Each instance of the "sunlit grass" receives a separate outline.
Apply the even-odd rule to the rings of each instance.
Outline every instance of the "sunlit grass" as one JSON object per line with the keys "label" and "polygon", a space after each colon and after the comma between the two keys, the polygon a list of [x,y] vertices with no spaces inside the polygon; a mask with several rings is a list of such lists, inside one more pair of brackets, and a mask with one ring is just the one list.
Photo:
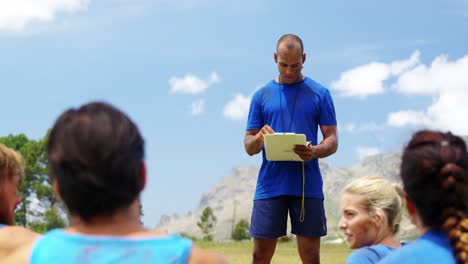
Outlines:
{"label": "sunlit grass", "polygon": [[[242,242],[214,243],[206,242],[196,242],[197,245],[208,250],[222,254],[233,264],[246,264],[251,263],[251,257],[253,245],[253,241],[244,241]],[[351,251],[346,245],[322,244],[320,253],[321,255],[321,264],[328,264],[345,263],[346,258]],[[272,264],[290,264],[301,263],[297,250],[297,246],[295,242],[279,242],[276,249],[275,254],[272,260]]]}

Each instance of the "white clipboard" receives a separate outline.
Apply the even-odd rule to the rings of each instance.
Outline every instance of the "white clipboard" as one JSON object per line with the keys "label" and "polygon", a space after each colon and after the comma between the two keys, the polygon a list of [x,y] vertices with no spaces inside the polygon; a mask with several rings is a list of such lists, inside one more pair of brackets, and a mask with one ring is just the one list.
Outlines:
{"label": "white clipboard", "polygon": [[277,133],[273,134],[264,134],[264,144],[266,156],[266,159],[270,161],[302,161],[302,159],[293,151],[294,145],[307,145],[306,138],[305,134],[285,133]]}

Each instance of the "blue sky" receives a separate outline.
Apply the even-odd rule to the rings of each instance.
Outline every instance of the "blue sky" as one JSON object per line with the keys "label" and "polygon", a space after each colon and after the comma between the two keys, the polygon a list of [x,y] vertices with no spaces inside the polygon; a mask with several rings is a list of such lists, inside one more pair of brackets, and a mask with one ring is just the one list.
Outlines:
{"label": "blue sky", "polygon": [[250,97],[257,87],[274,78],[277,74],[273,58],[277,39],[284,33],[293,33],[302,37],[307,55],[303,73],[330,88],[335,104],[339,126],[339,151],[325,161],[335,166],[350,166],[367,155],[383,152],[400,150],[413,131],[423,127],[450,130],[459,134],[468,134],[468,123],[465,118],[468,106],[468,0],[403,1],[293,1],[243,0],[231,1],[209,0],[54,0],[0,1],[0,136],[22,133],[33,139],[41,138],[63,110],[94,100],[104,100],[121,108],[137,123],[146,141],[149,179],[143,198],[145,225],[155,226],[163,214],[183,213],[195,209],[202,194],[219,181],[235,166],[260,164],[261,156],[248,157],[243,148],[243,140]]}

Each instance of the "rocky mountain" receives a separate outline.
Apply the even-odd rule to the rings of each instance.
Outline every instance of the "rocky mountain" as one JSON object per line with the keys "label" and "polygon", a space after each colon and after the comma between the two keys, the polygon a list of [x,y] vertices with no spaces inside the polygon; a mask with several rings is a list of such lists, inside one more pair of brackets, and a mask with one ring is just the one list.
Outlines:
{"label": "rocky mountain", "polygon": [[[215,215],[218,219],[214,232],[214,239],[220,241],[229,240],[233,225],[241,219],[247,219],[250,223],[250,217],[253,204],[253,199],[259,166],[247,166],[243,167],[234,167],[222,180],[203,195],[198,206],[193,212],[182,215],[162,216],[159,223],[156,228],[170,232],[182,232],[197,237],[203,237],[196,224],[199,219],[203,209],[209,206],[214,210]],[[371,156],[362,160],[358,163],[348,168],[342,168],[334,167],[324,162],[319,162],[324,183],[325,206],[326,210],[328,230],[328,239],[333,240],[340,237],[340,233],[337,227],[340,216],[339,209],[339,204],[340,192],[347,183],[356,177],[372,175],[381,175],[394,182],[400,182],[398,174],[400,165],[401,153],[383,153]],[[412,235],[414,227],[409,223],[408,219],[404,219],[400,233],[402,237]],[[468,136],[462,137],[467,142]]]}
{"label": "rocky mountain", "polygon": [[[182,215],[162,216],[160,222],[156,228],[170,232],[182,232],[197,237],[203,236],[195,223],[200,219],[201,212],[208,206],[212,208],[218,220],[213,233],[215,240],[229,240],[233,225],[241,219],[247,219],[250,223],[250,216],[253,204],[252,198],[253,198],[259,166],[246,166],[244,167],[234,167],[219,183],[214,186],[203,195],[197,208],[192,212]],[[340,168],[334,167],[324,162],[320,162],[320,166],[324,182],[325,203],[330,237],[339,236],[339,232],[336,227],[340,217],[339,210],[339,194],[344,186],[351,180],[356,177],[370,175],[381,175],[392,181],[399,181],[398,176],[398,172],[400,161],[400,153],[385,153],[368,157],[360,162],[349,168]]]}

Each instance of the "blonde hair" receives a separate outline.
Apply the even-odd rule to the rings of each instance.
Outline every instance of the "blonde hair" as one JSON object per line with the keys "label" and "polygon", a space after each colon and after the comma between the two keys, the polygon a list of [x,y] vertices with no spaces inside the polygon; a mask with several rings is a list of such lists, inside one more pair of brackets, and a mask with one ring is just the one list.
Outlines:
{"label": "blonde hair", "polygon": [[18,174],[22,176],[24,172],[24,160],[21,154],[10,148],[1,143],[0,144],[0,180],[3,180],[8,177],[12,177],[13,175]]}
{"label": "blonde hair", "polygon": [[399,229],[402,217],[402,213],[404,206],[403,189],[397,184],[391,182],[380,176],[369,176],[365,177],[361,177],[353,181],[344,187],[343,193],[347,193],[365,196],[363,205],[369,215],[375,222],[379,223],[379,216],[386,218],[388,226],[395,235]]}

